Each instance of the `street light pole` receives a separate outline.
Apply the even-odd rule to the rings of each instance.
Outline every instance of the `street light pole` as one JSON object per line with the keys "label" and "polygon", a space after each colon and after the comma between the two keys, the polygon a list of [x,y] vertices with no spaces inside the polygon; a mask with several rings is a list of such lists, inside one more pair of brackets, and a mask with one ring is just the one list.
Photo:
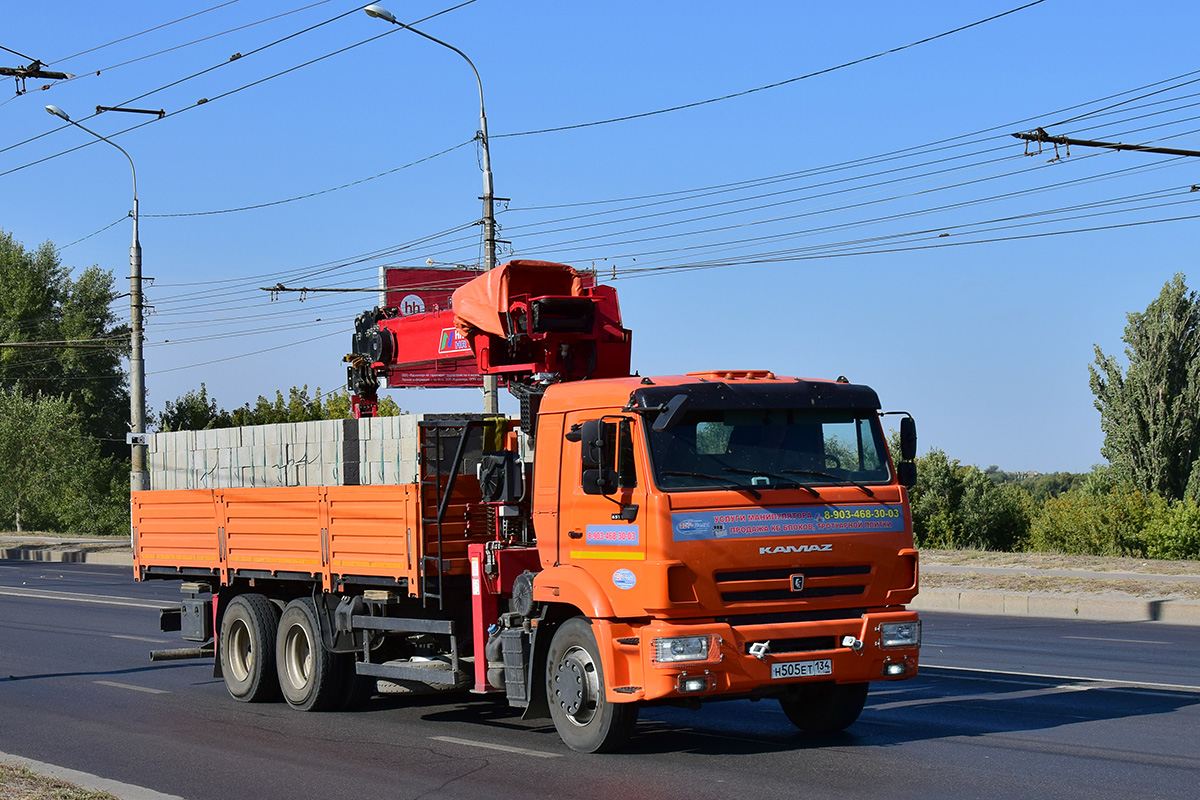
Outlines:
{"label": "street light pole", "polygon": [[118,149],[128,159],[133,179],[133,233],[130,251],[130,311],[131,315],[130,338],[130,432],[127,439],[131,445],[130,491],[141,491],[149,488],[147,465],[145,386],[143,347],[142,260],[138,226],[139,219],[136,174],[133,160],[125,150],[109,139],[70,119],[66,112],[54,105],[47,105],[45,110]]}
{"label": "street light pole", "polygon": [[[481,144],[484,192],[483,196],[484,264],[486,271],[496,267],[496,238],[493,175],[491,168],[487,122],[482,83],[477,69],[469,57],[456,47],[397,20],[391,12],[379,5],[369,5],[364,9],[367,14],[399,26],[455,52],[465,60],[471,68],[477,81],[480,109],[480,127],[479,136]],[[495,414],[499,412],[498,397],[498,378],[494,375],[484,375],[483,379],[484,413]]]}

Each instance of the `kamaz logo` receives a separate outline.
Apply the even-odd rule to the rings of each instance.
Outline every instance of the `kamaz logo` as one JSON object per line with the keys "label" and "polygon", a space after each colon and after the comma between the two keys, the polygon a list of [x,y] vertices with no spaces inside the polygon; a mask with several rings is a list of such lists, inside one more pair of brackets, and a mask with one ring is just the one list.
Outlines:
{"label": "kamaz logo", "polygon": [[760,547],[759,550],[760,555],[775,554],[783,554],[832,551],[832,544],[814,544],[810,545],[792,545],[768,547]]}

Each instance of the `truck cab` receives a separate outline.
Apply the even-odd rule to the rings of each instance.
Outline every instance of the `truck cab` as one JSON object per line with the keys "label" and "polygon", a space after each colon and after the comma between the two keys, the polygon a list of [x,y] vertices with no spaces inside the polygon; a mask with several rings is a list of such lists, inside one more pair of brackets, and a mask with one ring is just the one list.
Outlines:
{"label": "truck cab", "polygon": [[[549,709],[559,729],[575,735],[583,749],[604,748],[638,703],[695,702],[736,697],[777,697],[794,723],[808,730],[841,729],[858,717],[869,681],[906,678],[916,673],[920,630],[918,616],[903,607],[917,593],[917,561],[905,488],[889,455],[875,392],[864,385],[781,377],[760,370],[577,382],[548,388],[539,413],[531,511],[542,569],[533,580],[533,597],[575,644],[547,650],[565,663],[547,665]],[[592,640],[563,624],[572,612],[585,622]]]}

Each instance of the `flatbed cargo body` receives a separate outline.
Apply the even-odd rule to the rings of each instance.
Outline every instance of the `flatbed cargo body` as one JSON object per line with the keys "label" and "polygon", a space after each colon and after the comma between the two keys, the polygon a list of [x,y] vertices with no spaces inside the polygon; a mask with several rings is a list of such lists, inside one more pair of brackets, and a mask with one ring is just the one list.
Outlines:
{"label": "flatbed cargo body", "polygon": [[[418,487],[413,485],[169,490],[155,491],[151,497],[136,492],[132,500],[137,531],[135,566],[145,576],[178,574],[193,577],[217,577],[223,585],[240,577],[288,576],[319,579],[322,591],[335,591],[340,584],[385,582],[399,586],[416,585],[417,568],[429,544],[423,538]],[[466,573],[465,544],[449,554],[461,575]]]}

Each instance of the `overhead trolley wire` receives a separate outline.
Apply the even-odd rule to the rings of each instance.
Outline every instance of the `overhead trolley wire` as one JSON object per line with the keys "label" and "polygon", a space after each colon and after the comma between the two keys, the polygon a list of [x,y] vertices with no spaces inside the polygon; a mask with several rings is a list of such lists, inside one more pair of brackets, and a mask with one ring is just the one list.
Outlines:
{"label": "overhead trolley wire", "polygon": [[[809,201],[823,197],[856,192],[881,187],[890,184],[902,183],[939,174],[950,173],[973,167],[1003,162],[1020,156],[1010,156],[963,165],[952,166],[915,175],[904,175],[864,186],[851,186],[820,194],[741,209],[649,225],[551,243],[550,248],[600,241],[616,236],[687,225],[707,220],[732,216],[766,208]],[[887,202],[932,192],[958,188],[984,181],[995,180],[1010,177],[1013,173],[1005,172],[974,179],[926,189],[913,193],[908,193],[853,203],[833,209],[839,211]],[[805,212],[798,214],[734,224],[698,231],[687,231],[655,237],[631,240],[637,242],[697,235],[697,233],[710,233],[757,225],[767,224],[822,213],[827,213],[828,209]],[[1178,120],[1128,130],[1116,135],[1137,133],[1200,119],[1199,115]],[[530,234],[536,236],[557,232],[578,230],[582,228],[597,227],[641,218],[627,218],[623,219],[559,229]],[[860,176],[828,182],[835,185],[874,176]],[[1097,157],[1101,153],[1090,153],[1073,159],[1077,162]],[[663,214],[645,215],[645,217],[660,216],[678,212],[663,212]],[[818,188],[824,184],[802,187],[806,189]],[[1047,165],[1036,164],[1030,169],[1039,169]],[[939,160],[933,163],[955,160],[952,158]],[[522,228],[509,228],[510,233]],[[1179,135],[1187,135],[1196,131],[1190,131]],[[899,170],[888,170],[883,173],[894,172]],[[1117,173],[1127,171],[1118,169]],[[990,151],[978,151],[984,153]]]}
{"label": "overhead trolley wire", "polygon": [[[884,170],[818,183],[814,183],[745,197],[740,197],[689,207],[572,226],[556,230],[575,230],[666,216],[697,210],[742,204],[751,200],[762,199],[825,187],[862,181],[869,178],[907,172],[913,169],[956,161],[971,156],[1013,150],[1006,135],[983,138],[975,141],[999,141],[1004,143],[999,146],[914,164],[903,165]],[[896,183],[936,174],[1007,161],[1010,157],[1002,157],[913,175],[905,175],[865,186],[852,186],[847,189],[815,196],[820,197],[838,193],[844,193]],[[508,226],[507,233],[530,235],[529,231],[548,225],[609,216],[623,209],[599,211],[551,220],[544,220],[517,226]],[[828,170],[816,169],[763,179],[759,186],[793,180],[797,176],[823,172]],[[1200,102],[1175,106],[1173,108],[1127,118],[1121,121],[1130,122],[1170,112],[1196,107]],[[630,210],[682,202],[692,197],[658,201],[632,206]],[[734,214],[771,207],[782,203],[773,203],[735,210],[728,213]],[[1114,135],[1119,136],[1153,129],[1161,125],[1125,131]],[[1196,120],[1196,116],[1171,121],[1162,125],[1171,125]],[[726,193],[733,191],[718,187],[708,195]],[[813,199],[811,196],[783,202],[796,202]],[[556,231],[536,231],[537,235]],[[693,197],[706,196],[702,194]]]}
{"label": "overhead trolley wire", "polygon": [[214,6],[213,6],[129,35],[114,40],[107,43],[90,48],[60,59],[52,63],[58,64],[72,60],[80,56],[92,53],[120,43],[134,39],[146,34],[166,28],[176,24],[233,4],[240,0],[227,0]]}
{"label": "overhead trolley wire", "polygon": [[306,339],[293,341],[277,346],[191,364],[177,366],[159,370],[147,371],[147,376],[179,371],[197,367],[227,362],[247,357],[276,351],[300,345],[344,335],[344,330],[331,333],[323,334]]}
{"label": "overhead trolley wire", "polygon": [[712,104],[776,88],[841,70],[909,49],[977,27],[1041,4],[1044,0],[1034,0],[1021,6],[912,42],[809,73],[769,84],[720,96],[660,109],[594,121],[518,132],[492,134],[491,139],[534,135],[580,129],[650,117]]}
{"label": "overhead trolley wire", "polygon": [[146,54],[106,67],[81,73],[71,78],[55,81],[47,86],[69,82],[85,77],[96,76],[132,64],[182,49],[263,24],[325,4],[333,0],[320,0],[314,3],[274,15],[252,22],[150,53]]}
{"label": "overhead trolley wire", "polygon": [[193,212],[184,212],[142,215],[143,217],[162,218],[173,218],[217,215],[265,208],[303,200],[366,183],[427,162],[452,152],[473,143],[475,139],[468,140],[444,149],[438,152],[394,168],[340,185],[288,198],[233,208]]}
{"label": "overhead trolley wire", "polygon": [[[236,88],[164,114],[162,118],[150,119],[111,134],[107,138],[113,138],[148,125],[224,98],[340,54],[378,39],[399,32],[403,28],[392,28],[384,32]],[[353,9],[249,51],[236,60],[240,62],[244,59],[358,12],[362,7],[356,4]],[[219,69],[235,62],[234,60],[226,60],[219,63],[119,103],[117,107],[125,106]],[[95,144],[97,140],[92,140],[82,144],[8,170],[0,173],[0,177],[13,173]],[[71,126],[67,123],[59,127],[42,133],[5,147],[0,148],[0,154]],[[425,17],[412,24],[418,24],[471,4],[478,0],[464,0],[456,5]],[[93,118],[95,114],[83,118],[83,121]]]}

